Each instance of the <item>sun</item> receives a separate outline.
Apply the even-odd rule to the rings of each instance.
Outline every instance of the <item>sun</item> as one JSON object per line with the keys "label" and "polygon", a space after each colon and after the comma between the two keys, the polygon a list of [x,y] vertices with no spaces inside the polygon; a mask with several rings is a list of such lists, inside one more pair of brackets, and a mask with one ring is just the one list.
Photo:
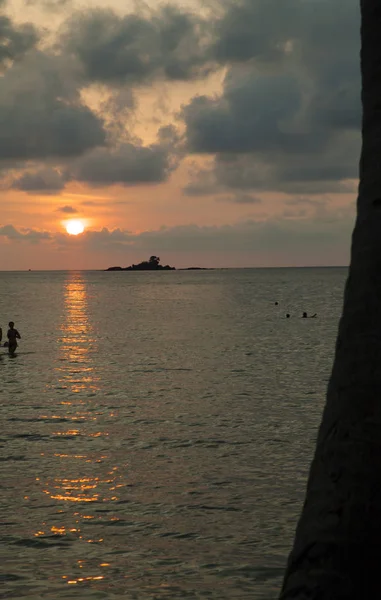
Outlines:
{"label": "sun", "polygon": [[67,233],[71,235],[77,235],[83,233],[85,228],[83,222],[80,220],[74,219],[76,220],[71,220],[66,223],[65,225]]}

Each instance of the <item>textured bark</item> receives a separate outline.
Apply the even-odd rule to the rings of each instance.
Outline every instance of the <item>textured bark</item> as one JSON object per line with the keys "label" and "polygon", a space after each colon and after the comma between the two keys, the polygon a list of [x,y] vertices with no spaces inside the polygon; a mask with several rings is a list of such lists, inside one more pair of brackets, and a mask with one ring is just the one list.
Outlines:
{"label": "textured bark", "polygon": [[381,0],[361,0],[362,22],[361,26],[362,46],[361,55],[363,120],[362,131],[363,135],[357,217],[352,239],[351,263],[345,291],[343,311],[339,326],[334,363],[327,393],[327,399],[308,482],[305,502],[298,525],[284,580],[280,599],[358,600],[381,597],[381,564],[378,553],[381,549]]}

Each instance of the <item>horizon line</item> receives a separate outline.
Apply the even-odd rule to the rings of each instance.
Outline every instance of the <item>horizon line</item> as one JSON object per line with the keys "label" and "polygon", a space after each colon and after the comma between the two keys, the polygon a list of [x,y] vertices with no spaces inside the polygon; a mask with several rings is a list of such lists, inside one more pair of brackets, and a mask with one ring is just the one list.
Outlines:
{"label": "horizon line", "polygon": [[[171,272],[176,271],[186,270],[190,271],[195,270],[246,270],[275,269],[314,269],[345,268],[349,268],[349,265],[302,265],[294,266],[291,265],[287,266],[267,266],[245,267],[176,267],[170,270]],[[72,268],[52,269],[0,269],[0,273],[18,273],[41,272],[110,272],[121,272],[119,271],[108,271],[108,268],[104,269],[91,268],[79,269]],[[146,273],[157,272],[161,272],[161,270],[155,271],[157,270],[132,270],[131,272],[142,272]]]}

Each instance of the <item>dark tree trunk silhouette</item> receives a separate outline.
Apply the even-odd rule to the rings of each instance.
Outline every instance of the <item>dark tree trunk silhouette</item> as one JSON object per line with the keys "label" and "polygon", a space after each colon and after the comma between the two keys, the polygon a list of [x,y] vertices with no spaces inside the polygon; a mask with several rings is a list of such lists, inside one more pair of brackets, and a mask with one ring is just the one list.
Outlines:
{"label": "dark tree trunk silhouette", "polygon": [[305,501],[285,575],[281,599],[357,600],[381,597],[381,566],[377,555],[381,547],[381,0],[361,0],[362,23],[361,28],[362,45],[361,56],[363,119],[362,129],[363,141],[360,165],[360,180],[356,222],[352,240],[351,263],[345,290],[343,312],[340,322],[333,368],[327,392],[327,400],[317,440],[315,455],[311,466]]}

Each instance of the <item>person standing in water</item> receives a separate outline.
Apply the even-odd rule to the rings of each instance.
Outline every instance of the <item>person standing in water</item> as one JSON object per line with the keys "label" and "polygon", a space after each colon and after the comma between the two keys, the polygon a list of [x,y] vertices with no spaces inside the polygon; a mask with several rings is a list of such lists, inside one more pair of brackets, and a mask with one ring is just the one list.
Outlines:
{"label": "person standing in water", "polygon": [[9,329],[7,333],[8,341],[8,350],[9,354],[14,354],[16,350],[18,344],[17,343],[17,339],[21,339],[21,337],[19,333],[14,327],[14,322],[12,321],[10,322],[9,323]]}

